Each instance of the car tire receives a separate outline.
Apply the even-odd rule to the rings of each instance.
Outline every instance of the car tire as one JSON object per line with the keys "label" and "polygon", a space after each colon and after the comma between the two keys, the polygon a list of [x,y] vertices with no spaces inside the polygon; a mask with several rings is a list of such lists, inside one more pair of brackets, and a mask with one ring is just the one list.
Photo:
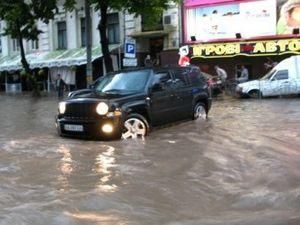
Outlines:
{"label": "car tire", "polygon": [[194,120],[201,119],[207,119],[207,113],[206,108],[204,104],[205,103],[198,102],[194,107],[192,119]]}
{"label": "car tire", "polygon": [[149,131],[149,124],[145,117],[139,114],[135,113],[131,114],[130,113],[124,122],[122,134],[121,138],[127,140],[125,139],[130,139],[143,138],[148,135]]}
{"label": "car tire", "polygon": [[262,98],[262,93],[258,90],[253,90],[248,93],[248,94],[250,97],[251,98],[256,98],[254,99]]}

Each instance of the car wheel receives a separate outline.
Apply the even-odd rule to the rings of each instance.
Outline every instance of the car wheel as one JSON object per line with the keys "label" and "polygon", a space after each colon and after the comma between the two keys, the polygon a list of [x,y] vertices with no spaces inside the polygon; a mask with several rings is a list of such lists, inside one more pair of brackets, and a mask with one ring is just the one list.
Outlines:
{"label": "car wheel", "polygon": [[146,136],[148,134],[149,130],[149,125],[147,121],[142,115],[138,114],[130,114],[125,121],[124,124],[122,135],[122,139],[129,139],[142,138]]}
{"label": "car wheel", "polygon": [[193,114],[193,118],[192,118],[193,120],[200,119],[205,119],[207,118],[207,114],[205,106],[203,103],[197,103],[194,108]]}
{"label": "car wheel", "polygon": [[262,93],[258,90],[253,90],[249,92],[248,95],[252,98],[257,98],[255,99],[260,98],[262,97]]}

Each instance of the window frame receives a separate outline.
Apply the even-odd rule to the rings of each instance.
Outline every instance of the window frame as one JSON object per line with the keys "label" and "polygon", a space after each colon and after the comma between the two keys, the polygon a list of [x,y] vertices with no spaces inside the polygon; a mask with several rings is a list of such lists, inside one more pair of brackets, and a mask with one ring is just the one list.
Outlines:
{"label": "window frame", "polygon": [[20,45],[18,39],[14,38],[10,40],[12,40],[12,51],[15,52],[19,52],[20,50]]}
{"label": "window frame", "polygon": [[87,46],[86,35],[86,17],[81,17],[80,20],[80,27],[81,43],[81,47],[85,47]]}
{"label": "window frame", "polygon": [[39,50],[39,40],[38,39],[36,40],[31,40],[30,43],[30,50],[35,51],[35,50]]}
{"label": "window frame", "polygon": [[[57,24],[57,49],[67,49],[68,45],[67,47],[67,25],[66,21],[58,21]],[[64,26],[60,26],[63,24],[64,24]]]}
{"label": "window frame", "polygon": [[[120,26],[119,13],[115,12],[116,13],[111,13],[107,15],[107,35],[109,43],[110,44],[116,44],[120,43]],[[115,16],[117,18],[112,18]],[[110,35],[111,34],[113,35]]]}

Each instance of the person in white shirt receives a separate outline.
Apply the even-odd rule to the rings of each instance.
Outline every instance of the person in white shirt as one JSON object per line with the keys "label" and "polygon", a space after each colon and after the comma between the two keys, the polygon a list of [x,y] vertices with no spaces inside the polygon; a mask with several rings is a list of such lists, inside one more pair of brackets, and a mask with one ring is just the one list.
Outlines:
{"label": "person in white shirt", "polygon": [[227,72],[223,69],[221,68],[217,65],[214,67],[216,71],[218,77],[222,82],[223,83],[226,81],[227,77]]}
{"label": "person in white shirt", "polygon": [[247,68],[243,65],[241,67],[241,72],[240,77],[237,78],[238,83],[242,83],[248,81],[249,77],[249,73]]}

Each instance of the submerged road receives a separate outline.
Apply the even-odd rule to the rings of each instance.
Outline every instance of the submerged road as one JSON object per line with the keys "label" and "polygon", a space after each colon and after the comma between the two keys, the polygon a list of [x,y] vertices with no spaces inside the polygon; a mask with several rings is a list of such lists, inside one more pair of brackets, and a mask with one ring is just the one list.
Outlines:
{"label": "submerged road", "polygon": [[111,141],[107,142],[70,139],[58,137],[54,125],[54,117],[57,110],[57,99],[50,97],[34,99],[26,95],[10,95],[0,94],[0,225],[153,225],[300,225],[300,98],[281,98],[258,100],[247,100],[223,99],[215,101],[207,121],[187,121],[155,130],[144,140]]}

